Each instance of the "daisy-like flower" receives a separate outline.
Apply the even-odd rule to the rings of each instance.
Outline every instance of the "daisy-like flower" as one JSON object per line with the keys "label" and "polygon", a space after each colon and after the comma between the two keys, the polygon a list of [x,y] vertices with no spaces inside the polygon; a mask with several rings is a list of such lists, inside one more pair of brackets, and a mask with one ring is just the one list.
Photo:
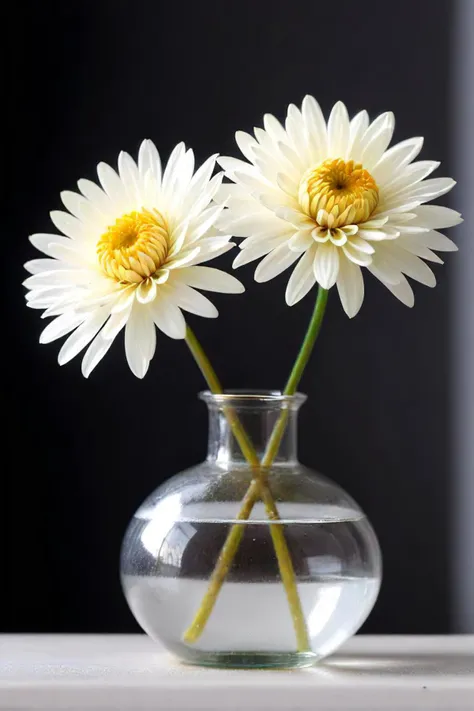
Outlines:
{"label": "daisy-like flower", "polygon": [[82,361],[82,373],[87,377],[109,349],[117,335],[125,326],[125,350],[128,363],[133,373],[141,379],[146,373],[156,345],[156,326],[168,336],[178,339],[185,338],[186,325],[181,309],[206,317],[215,317],[219,314],[212,303],[196,289],[239,294],[244,288],[236,278],[218,269],[198,265],[222,254],[234,246],[229,237],[213,226],[224,208],[211,202],[222,181],[222,173],[211,178],[217,156],[210,157],[194,175],[194,154],[181,143],[172,152],[163,174],[157,149],[150,140],[141,143],[137,165],[128,153],[119,153],[118,173],[105,163],[99,163],[97,170],[102,188],[88,180],[79,180],[78,185],[81,194],[65,191],[60,196],[68,212],[56,211],[51,213],[52,221],[61,234],[35,234],[30,237],[32,244],[49,257],[30,261],[24,266],[32,274],[23,284],[31,291],[26,295],[28,306],[45,310],[43,316],[56,316],[41,333],[40,342],[47,343],[70,333],[59,352],[58,361],[62,366],[88,346]]}
{"label": "daisy-like flower", "polygon": [[361,268],[366,268],[406,305],[412,306],[415,298],[406,276],[429,286],[435,286],[435,276],[424,260],[443,263],[433,250],[446,251],[456,250],[454,243],[437,230],[461,223],[460,214],[446,207],[422,205],[449,191],[455,183],[449,178],[424,179],[440,164],[433,161],[413,162],[422,148],[423,138],[410,138],[388,149],[394,129],[393,113],[383,113],[370,124],[367,112],[363,110],[350,121],[345,105],[340,102],[335,105],[326,124],[319,105],[313,97],[307,95],[300,110],[294,105],[289,106],[284,128],[273,115],[264,115],[264,129],[255,128],[255,137],[240,131],[236,135],[237,144],[248,162],[229,157],[220,158],[219,162],[235,185],[223,184],[215,199],[227,201],[228,209],[220,216],[219,227],[245,239],[240,245],[241,251],[233,263],[236,267],[263,257],[255,272],[255,279],[260,282],[268,281],[297,262],[286,288],[286,301],[291,306],[303,298],[316,283],[327,289],[336,284],[343,307],[350,318],[359,312],[364,296],[364,282]]}

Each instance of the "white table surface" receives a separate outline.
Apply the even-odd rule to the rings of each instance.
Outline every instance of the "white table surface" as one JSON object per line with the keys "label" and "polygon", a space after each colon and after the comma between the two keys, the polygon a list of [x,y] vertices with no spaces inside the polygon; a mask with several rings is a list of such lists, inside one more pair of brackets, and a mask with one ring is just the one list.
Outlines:
{"label": "white table surface", "polygon": [[430,709],[441,711],[469,711],[474,708],[474,636],[385,637],[359,636],[352,639],[336,654],[317,667],[300,670],[221,670],[184,665],[173,658],[148,638],[140,635],[47,635],[0,635],[0,709],[29,709],[81,711],[92,709],[138,711],[143,710],[218,711],[298,711],[355,710],[366,711]]}

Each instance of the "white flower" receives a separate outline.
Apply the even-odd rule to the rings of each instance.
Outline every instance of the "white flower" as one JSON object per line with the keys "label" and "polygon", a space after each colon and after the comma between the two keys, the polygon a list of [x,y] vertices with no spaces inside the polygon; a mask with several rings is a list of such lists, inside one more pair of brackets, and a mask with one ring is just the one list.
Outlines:
{"label": "white flower", "polygon": [[235,245],[213,225],[224,208],[211,202],[222,181],[222,173],[211,178],[217,156],[210,157],[194,175],[194,154],[181,143],[173,150],[162,176],[159,154],[154,144],[148,139],[141,144],[137,165],[128,153],[119,153],[118,173],[105,163],[99,163],[97,170],[102,188],[88,180],[79,180],[78,185],[82,195],[67,191],[60,195],[68,212],[56,211],[51,213],[52,222],[63,235],[35,234],[30,237],[32,244],[49,257],[28,262],[25,266],[32,275],[23,283],[31,290],[26,297],[31,308],[45,309],[43,316],[57,316],[41,333],[40,343],[48,343],[73,331],[60,350],[58,360],[62,366],[90,344],[82,360],[82,372],[86,378],[109,349],[118,333],[125,327],[125,352],[130,369],[139,379],[145,375],[155,350],[156,338],[155,326],[172,338],[185,338],[186,326],[181,309],[206,317],[217,317],[217,310],[208,299],[193,288],[219,292],[238,293],[244,290],[239,280],[223,271],[198,265],[226,252]]}
{"label": "white flower", "polygon": [[370,124],[367,112],[363,110],[350,121],[345,105],[340,102],[333,107],[327,125],[316,99],[307,95],[299,110],[294,104],[289,106],[284,128],[273,115],[264,115],[264,129],[255,128],[255,137],[240,131],[236,135],[237,143],[248,162],[228,157],[221,158],[219,162],[235,185],[223,184],[214,199],[227,202],[228,207],[219,220],[219,227],[246,239],[240,244],[241,252],[234,261],[234,268],[265,256],[256,269],[255,279],[260,282],[268,281],[298,261],[287,285],[286,302],[293,306],[317,283],[327,290],[336,283],[344,310],[352,318],[359,310],[364,298],[364,284],[361,267],[365,267],[406,305],[413,306],[414,296],[406,276],[429,286],[435,286],[435,276],[423,260],[443,263],[432,250],[445,251],[456,250],[454,243],[437,230],[461,223],[460,214],[446,207],[422,205],[449,191],[455,183],[449,178],[424,179],[440,164],[432,161],[412,162],[421,150],[423,138],[408,139],[387,150],[394,128],[393,113],[382,114]]}

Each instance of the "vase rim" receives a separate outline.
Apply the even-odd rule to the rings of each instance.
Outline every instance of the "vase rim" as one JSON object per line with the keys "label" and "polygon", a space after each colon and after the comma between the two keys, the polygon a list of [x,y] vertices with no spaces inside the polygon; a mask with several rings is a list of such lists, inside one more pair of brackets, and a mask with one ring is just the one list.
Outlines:
{"label": "vase rim", "polygon": [[198,397],[208,403],[223,404],[238,403],[240,402],[249,404],[266,403],[281,404],[286,403],[300,406],[306,401],[307,397],[304,393],[298,392],[292,395],[286,395],[278,390],[250,389],[233,389],[231,390],[226,390],[222,393],[217,394],[211,393],[209,390],[201,391]]}

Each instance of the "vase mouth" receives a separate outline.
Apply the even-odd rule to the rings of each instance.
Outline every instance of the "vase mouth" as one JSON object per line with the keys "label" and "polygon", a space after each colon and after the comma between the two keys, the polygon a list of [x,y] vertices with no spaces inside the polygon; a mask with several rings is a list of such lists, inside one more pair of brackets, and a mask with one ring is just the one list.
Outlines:
{"label": "vase mouth", "polygon": [[216,394],[212,393],[208,390],[199,393],[199,398],[209,404],[214,404],[219,406],[226,405],[247,405],[254,406],[259,404],[279,406],[284,405],[296,407],[300,406],[306,401],[307,397],[305,394],[298,392],[292,395],[286,395],[278,390],[242,389],[234,389],[232,390],[226,390],[222,393]]}

